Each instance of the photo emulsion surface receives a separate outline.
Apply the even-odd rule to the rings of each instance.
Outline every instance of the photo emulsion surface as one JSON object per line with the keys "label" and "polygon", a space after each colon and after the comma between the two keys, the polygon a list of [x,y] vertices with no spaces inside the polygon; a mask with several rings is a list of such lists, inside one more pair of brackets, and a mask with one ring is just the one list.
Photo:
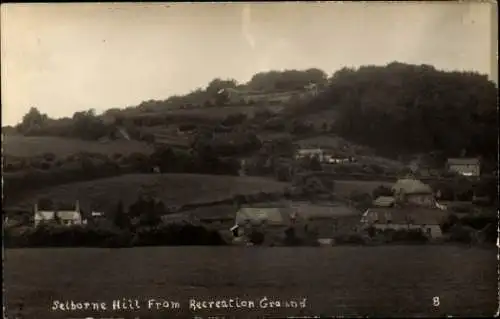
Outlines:
{"label": "photo emulsion surface", "polygon": [[370,317],[492,317],[499,311],[497,240],[498,236],[497,8],[492,2],[465,2],[225,3],[141,3],[1,4],[2,193],[4,318],[43,319],[84,318],[201,318]]}

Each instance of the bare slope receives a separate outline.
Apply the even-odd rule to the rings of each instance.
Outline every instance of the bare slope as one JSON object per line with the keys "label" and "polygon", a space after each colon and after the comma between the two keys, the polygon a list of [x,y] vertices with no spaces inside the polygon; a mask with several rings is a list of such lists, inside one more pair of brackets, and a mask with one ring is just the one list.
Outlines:
{"label": "bare slope", "polygon": [[116,177],[84,182],[66,184],[34,192],[15,203],[16,207],[27,208],[41,198],[50,198],[53,202],[71,203],[78,199],[83,209],[96,205],[101,209],[111,209],[120,199],[126,205],[133,203],[141,193],[147,193],[159,198],[167,205],[179,205],[193,203],[215,201],[229,198],[236,194],[251,194],[261,192],[283,191],[287,184],[278,182],[264,178],[186,174],[131,174]]}
{"label": "bare slope", "polygon": [[99,153],[108,155],[112,155],[116,153],[127,154],[136,152],[143,153],[150,153],[153,149],[146,144],[137,141],[119,140],[104,143],[57,137],[46,137],[4,136],[2,142],[4,155],[20,157],[33,157],[41,155],[45,153],[52,153],[59,157],[63,157],[77,153],[82,152]]}

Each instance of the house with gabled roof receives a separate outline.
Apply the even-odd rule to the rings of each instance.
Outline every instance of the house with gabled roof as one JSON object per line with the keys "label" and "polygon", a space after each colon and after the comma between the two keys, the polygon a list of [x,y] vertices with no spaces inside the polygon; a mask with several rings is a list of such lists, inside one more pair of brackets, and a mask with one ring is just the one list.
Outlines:
{"label": "house with gabled roof", "polygon": [[479,177],[480,173],[481,162],[479,158],[449,158],[447,161],[447,169],[450,171],[455,172],[459,174],[464,176]]}
{"label": "house with gabled roof", "polygon": [[232,232],[234,237],[238,238],[245,237],[255,230],[258,230],[266,233],[266,237],[281,236],[287,228],[295,222],[297,217],[289,206],[283,203],[256,203],[258,204],[246,205],[239,208],[236,212],[234,226],[230,229]]}
{"label": "house with gabled roof", "polygon": [[71,225],[77,225],[86,224],[86,220],[82,216],[78,199],[75,204],[74,208],[62,209],[60,208],[48,210],[40,210],[37,203],[34,206],[34,226],[36,227],[43,223],[53,223],[70,226]]}
{"label": "house with gabled roof", "polygon": [[448,213],[436,208],[414,207],[407,207],[403,208],[370,208],[362,215],[361,222],[362,228],[373,227],[379,230],[391,229],[395,230],[402,229],[420,229],[423,233],[432,238],[437,238],[443,236],[440,225],[445,219]]}
{"label": "house with gabled roof", "polygon": [[416,179],[408,177],[403,179],[398,180],[392,187],[392,191],[393,191],[396,202],[401,205],[414,205],[430,207],[435,207],[436,203],[434,193],[430,186]]}

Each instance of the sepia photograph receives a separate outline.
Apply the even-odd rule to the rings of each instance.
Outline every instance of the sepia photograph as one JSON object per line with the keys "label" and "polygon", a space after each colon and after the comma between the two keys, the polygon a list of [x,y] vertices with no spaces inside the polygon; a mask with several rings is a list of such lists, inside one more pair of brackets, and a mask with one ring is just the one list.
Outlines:
{"label": "sepia photograph", "polygon": [[3,319],[326,318],[494,317],[499,315],[498,130],[498,10],[495,2],[379,2],[372,2],[82,3],[2,3],[1,8],[2,207]]}

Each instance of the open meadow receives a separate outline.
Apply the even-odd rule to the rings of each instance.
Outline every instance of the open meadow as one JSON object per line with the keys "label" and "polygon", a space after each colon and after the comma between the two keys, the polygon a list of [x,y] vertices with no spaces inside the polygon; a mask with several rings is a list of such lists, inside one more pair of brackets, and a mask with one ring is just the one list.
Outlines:
{"label": "open meadow", "polygon": [[75,139],[58,137],[49,137],[45,136],[29,137],[17,135],[5,135],[2,142],[4,155],[16,157],[33,157],[40,156],[46,153],[53,153],[56,157],[61,158],[82,152],[104,154],[109,156],[118,153],[125,155],[137,152],[137,153],[148,154],[153,151],[152,147],[144,143],[137,141],[119,140],[107,142],[87,141]]}
{"label": "open meadow", "polygon": [[361,193],[366,193],[371,195],[374,190],[381,185],[389,188],[393,186],[394,182],[376,181],[349,180],[339,180],[335,182],[335,194],[340,196],[347,197],[354,192]]}
{"label": "open meadow", "polygon": [[218,201],[230,198],[237,194],[255,194],[261,192],[274,192],[283,191],[288,184],[261,177],[247,177],[212,175],[182,174],[129,174],[115,177],[83,182],[71,183],[34,191],[12,204],[19,208],[28,208],[40,198],[50,198],[53,202],[74,203],[78,198],[82,208],[87,208],[95,204],[102,209],[111,209],[121,200],[125,206],[129,205],[135,202],[140,194],[145,193],[156,197],[168,205],[178,205]]}
{"label": "open meadow", "polygon": [[[9,318],[21,311],[25,318],[61,318],[103,315],[148,318],[190,317],[208,311],[213,315],[231,314],[243,318],[256,318],[265,315],[363,315],[392,317],[415,316],[492,316],[497,310],[497,278],[495,250],[452,246],[381,246],[376,247],[289,248],[239,247],[171,247],[116,249],[6,249],[5,254],[4,283]],[[189,298],[200,300],[235,299],[256,301],[256,307],[245,311],[241,309],[220,309],[189,311]],[[53,300],[94,301],[106,302],[108,311],[50,312]],[[305,309],[259,309],[258,299],[264,298],[286,300],[307,298]],[[113,299],[138,298],[140,309],[136,311],[110,312]],[[180,309],[147,309],[149,298],[180,302]],[[435,296],[439,298],[439,305],[433,306]]]}

